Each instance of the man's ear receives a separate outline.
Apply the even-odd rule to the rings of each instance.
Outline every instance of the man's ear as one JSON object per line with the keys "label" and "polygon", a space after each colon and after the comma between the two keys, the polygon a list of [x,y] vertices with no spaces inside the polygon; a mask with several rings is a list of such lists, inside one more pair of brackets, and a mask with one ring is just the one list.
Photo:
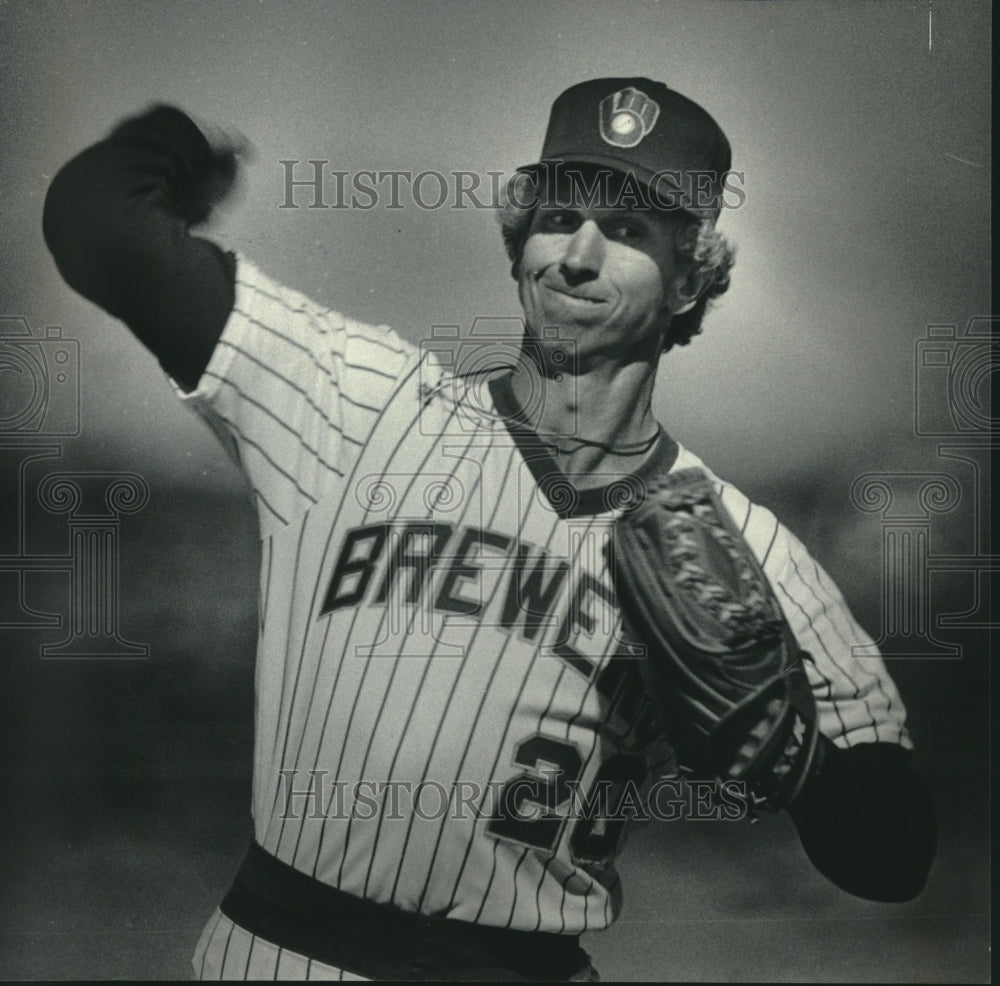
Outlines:
{"label": "man's ear", "polygon": [[708,272],[704,271],[691,270],[686,273],[677,273],[672,280],[668,290],[667,302],[671,315],[676,316],[691,310],[699,300],[707,284]]}

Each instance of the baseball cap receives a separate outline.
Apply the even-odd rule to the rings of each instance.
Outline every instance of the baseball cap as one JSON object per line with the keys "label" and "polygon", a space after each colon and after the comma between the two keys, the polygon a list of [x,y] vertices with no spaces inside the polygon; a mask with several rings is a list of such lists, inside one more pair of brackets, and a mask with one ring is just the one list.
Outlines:
{"label": "baseball cap", "polygon": [[562,93],[553,104],[540,161],[516,169],[535,176],[569,164],[600,165],[631,176],[648,192],[652,203],[666,209],[682,209],[699,216],[716,219],[721,208],[722,182],[731,165],[731,147],[721,127],[701,106],[662,83],[642,77],[596,79],[576,84]]}

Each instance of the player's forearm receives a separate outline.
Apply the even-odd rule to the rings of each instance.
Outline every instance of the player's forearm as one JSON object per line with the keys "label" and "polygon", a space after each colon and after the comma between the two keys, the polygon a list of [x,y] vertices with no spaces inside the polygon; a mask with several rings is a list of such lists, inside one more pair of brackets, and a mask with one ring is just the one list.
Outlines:
{"label": "player's forearm", "polygon": [[808,782],[796,802],[789,809],[807,855],[820,872],[842,889],[865,898],[883,901],[904,901],[914,899],[924,887],[936,848],[936,820],[933,804],[925,785],[911,767],[909,753],[896,745],[883,743],[863,744],[844,751],[825,740],[822,767]]}
{"label": "player's forearm", "polygon": [[180,110],[159,107],[118,127],[109,137],[73,158],[53,179],[44,207],[43,233],[63,278],[78,292],[124,322],[158,356],[164,367],[182,382],[192,386],[204,368],[232,308],[234,276],[233,260],[208,241],[189,236],[189,226],[204,219],[233,179],[233,156],[216,154],[198,128]]}

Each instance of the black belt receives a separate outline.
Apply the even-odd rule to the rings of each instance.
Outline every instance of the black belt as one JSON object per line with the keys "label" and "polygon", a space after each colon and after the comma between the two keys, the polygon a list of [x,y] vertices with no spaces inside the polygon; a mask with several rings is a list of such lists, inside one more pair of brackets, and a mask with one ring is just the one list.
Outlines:
{"label": "black belt", "polygon": [[421,915],[356,897],[314,879],[279,860],[254,842],[221,906],[222,913],[249,932],[283,948],[370,979],[470,981],[566,980],[589,963],[577,936],[513,930]]}

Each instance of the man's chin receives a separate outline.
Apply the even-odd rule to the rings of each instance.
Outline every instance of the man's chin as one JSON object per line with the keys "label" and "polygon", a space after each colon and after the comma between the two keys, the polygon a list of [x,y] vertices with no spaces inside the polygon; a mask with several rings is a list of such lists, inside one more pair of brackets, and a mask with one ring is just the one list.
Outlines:
{"label": "man's chin", "polygon": [[533,337],[540,340],[549,340],[554,338],[579,339],[583,334],[605,333],[608,329],[607,312],[598,310],[580,310],[569,313],[564,309],[550,308],[530,319],[526,320],[526,331]]}

